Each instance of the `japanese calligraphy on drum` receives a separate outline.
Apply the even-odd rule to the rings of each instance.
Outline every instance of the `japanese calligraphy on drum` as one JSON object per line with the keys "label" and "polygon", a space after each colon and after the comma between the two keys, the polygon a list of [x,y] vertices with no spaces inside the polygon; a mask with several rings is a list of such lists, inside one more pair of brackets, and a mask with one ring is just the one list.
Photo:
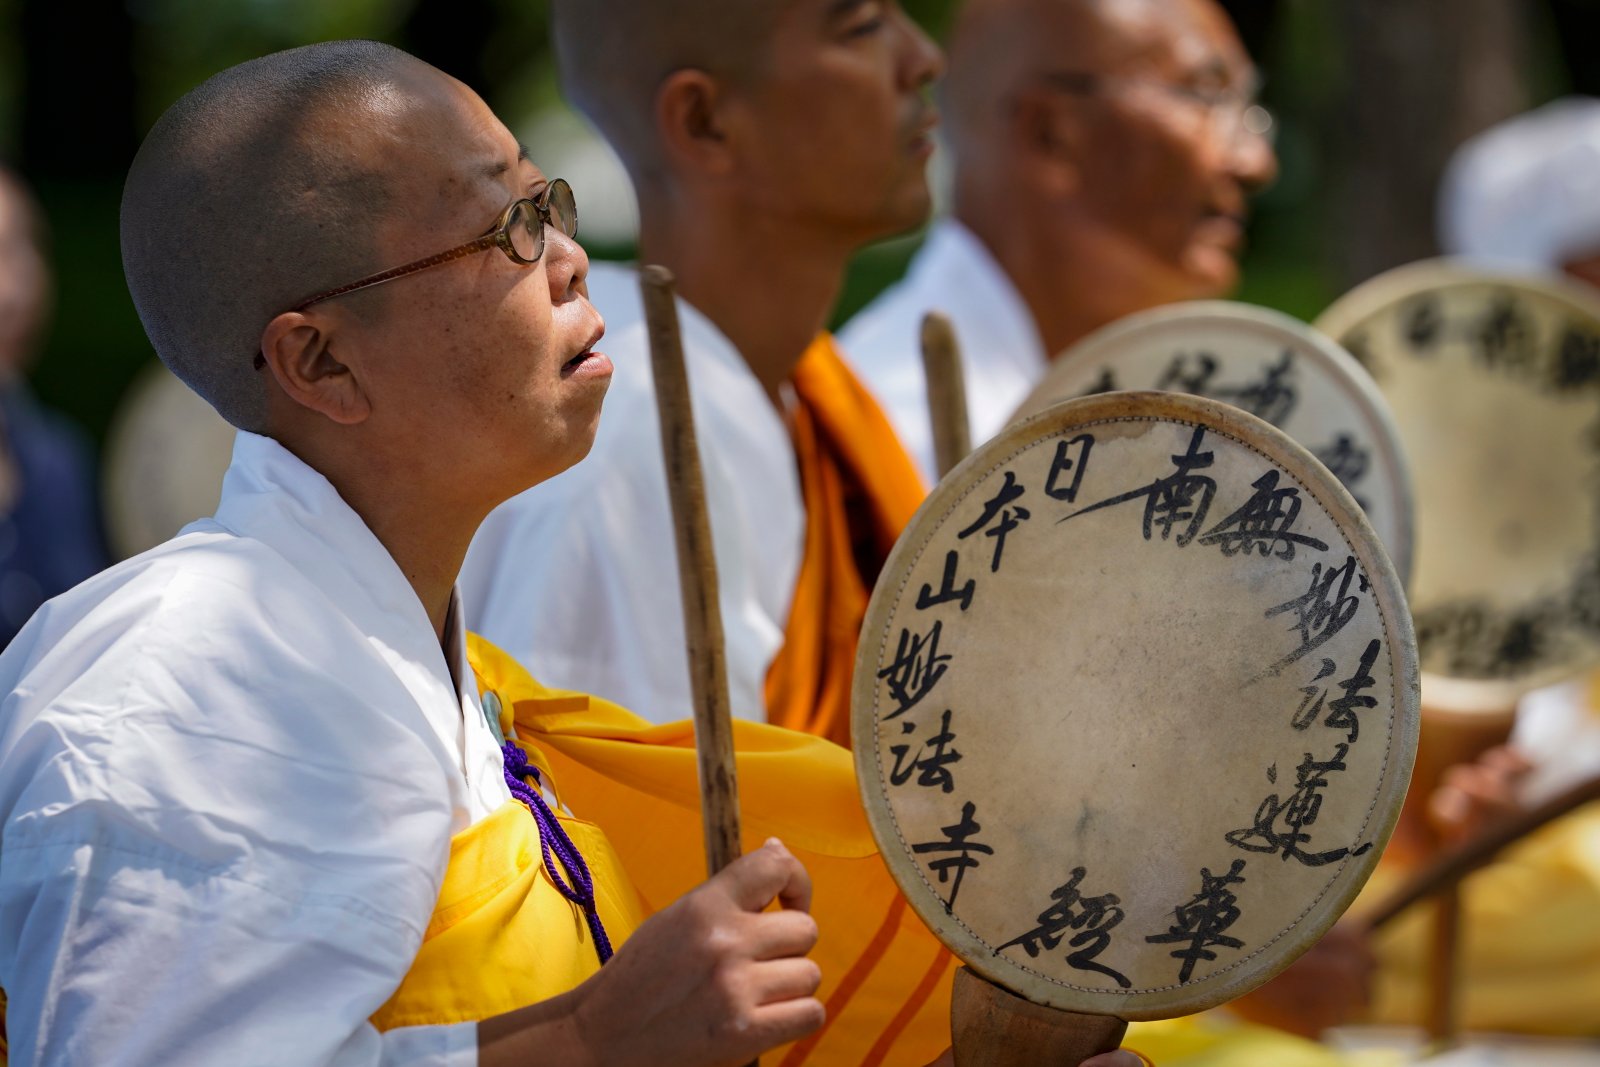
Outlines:
{"label": "japanese calligraphy on drum", "polygon": [[1357,362],[1327,336],[1280,312],[1225,300],[1176,304],[1131,315],[1095,332],[1054,360],[1044,379],[1017,411],[1022,418],[1063,400],[1117,390],[1148,389],[1179,391],[1223,401],[1270,422],[1311,451],[1351,491],[1395,563],[1403,584],[1409,580],[1413,541],[1412,489],[1398,431],[1376,386]]}
{"label": "japanese calligraphy on drum", "polygon": [[1600,659],[1600,300],[1575,285],[1487,274],[1435,261],[1395,270],[1360,287],[1330,308],[1317,322],[1363,361],[1394,411],[1416,478],[1418,557],[1410,595],[1423,670],[1443,677],[1515,683],[1524,688],[1569,675]]}
{"label": "japanese calligraphy on drum", "polygon": [[1415,750],[1416,656],[1396,572],[1352,499],[1307,453],[1269,425],[1224,405],[1178,394],[1122,393],[1060,405],[1007,430],[952,471],[923,507],[887,562],[868,611],[855,673],[853,735],[863,797],[886,861],[919,914],[974,971],[1038,1003],[1135,1019],[1170,1016],[1224,1002],[1271,977],[1331,924],[1370,873],[1396,818]]}

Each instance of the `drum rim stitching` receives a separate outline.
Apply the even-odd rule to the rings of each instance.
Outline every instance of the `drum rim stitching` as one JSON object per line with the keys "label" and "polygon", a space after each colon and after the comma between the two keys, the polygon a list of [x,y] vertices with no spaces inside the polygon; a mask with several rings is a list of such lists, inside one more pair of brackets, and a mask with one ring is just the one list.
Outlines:
{"label": "drum rim stitching", "polygon": [[[1090,994],[1129,997],[1196,989],[1251,962],[1304,923],[1306,919],[1340,879],[1353,855],[1341,859],[1334,873],[1293,921],[1251,952],[1199,979],[1167,985],[1124,990],[1081,986],[1042,973],[999,954],[997,950],[952,911],[945,914],[996,959],[1054,986]],[[895,589],[892,607],[898,607],[905,595],[911,574],[933,539],[960,506],[983,483],[1023,453],[1067,433],[1093,426],[1129,422],[1163,423],[1205,429],[1249,450],[1277,468],[1281,464],[1253,444],[1219,428],[1179,416],[1124,415],[1105,417],[1072,424],[1036,440],[996,461],[940,514],[932,533],[918,546],[903,568],[903,578]],[[1400,664],[1390,648],[1389,619],[1376,593],[1376,584],[1363,566],[1362,572],[1374,589],[1373,601],[1384,636],[1385,653],[1391,664],[1391,712],[1386,721],[1386,743],[1377,780],[1379,785],[1364,814],[1357,840],[1369,829],[1389,774],[1397,739],[1396,718],[1403,706]],[[1308,494],[1342,537],[1352,556],[1361,556],[1319,496],[1297,476],[1287,471]],[[884,804],[904,856],[910,847],[892,805]],[[882,795],[888,796],[882,784],[881,734],[874,731],[874,762]],[[919,864],[912,861],[912,867],[930,894],[938,895]],[[879,662],[887,649],[890,638],[886,629],[878,638]],[[874,688],[873,710],[875,723],[880,698]],[[1198,397],[1216,405],[1221,402]]]}

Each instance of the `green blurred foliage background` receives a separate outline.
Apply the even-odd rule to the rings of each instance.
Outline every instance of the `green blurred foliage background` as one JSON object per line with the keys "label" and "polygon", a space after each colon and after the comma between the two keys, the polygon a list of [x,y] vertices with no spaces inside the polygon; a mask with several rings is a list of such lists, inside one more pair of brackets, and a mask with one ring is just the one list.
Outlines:
{"label": "green blurred foliage background", "polygon": [[[102,438],[121,393],[151,355],[121,279],[116,209],[123,175],[145,129],[175,98],[216,70],[268,51],[335,37],[372,37],[399,45],[472,84],[515,130],[558,101],[542,0],[0,0],[0,154],[33,184],[50,218],[58,283],[56,319],[32,376],[39,395]],[[1282,179],[1256,203],[1241,298],[1308,318],[1372,270],[1428,252],[1432,224],[1426,194],[1451,143],[1492,120],[1573,89],[1595,92],[1600,64],[1587,42],[1600,39],[1600,0],[1224,0],[1266,76],[1264,102],[1277,113]],[[918,241],[915,235],[866,250],[856,260],[837,314],[843,319],[899,274]],[[1439,98],[1361,108],[1417,73],[1440,84]],[[1498,72],[1510,77],[1488,108],[1453,116],[1454,101]],[[946,30],[955,0],[906,0],[907,10],[937,36]],[[1350,192],[1365,168],[1398,190],[1409,174],[1423,193],[1409,199]],[[1429,152],[1425,134],[1436,126],[1455,130]],[[602,247],[597,255],[625,258],[628,247]],[[1399,231],[1409,233],[1409,246],[1392,241]]]}

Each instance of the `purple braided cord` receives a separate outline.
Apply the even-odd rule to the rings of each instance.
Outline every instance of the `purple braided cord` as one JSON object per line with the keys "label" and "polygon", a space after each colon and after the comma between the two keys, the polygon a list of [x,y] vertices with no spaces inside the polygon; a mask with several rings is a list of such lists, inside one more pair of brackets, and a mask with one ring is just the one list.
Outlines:
{"label": "purple braided cord", "polygon": [[[524,776],[532,775],[537,782],[539,775],[538,769],[530,765],[525,752],[515,742],[507,740],[502,746],[505,779],[512,794],[530,809],[538,826],[544,867],[556,889],[569,901],[581,906],[602,966],[612,957],[613,948],[601,921],[596,903],[592,876],[582,855],[565,831],[537,788],[529,787]],[[569,885],[552,861],[552,851],[573,884]]]}

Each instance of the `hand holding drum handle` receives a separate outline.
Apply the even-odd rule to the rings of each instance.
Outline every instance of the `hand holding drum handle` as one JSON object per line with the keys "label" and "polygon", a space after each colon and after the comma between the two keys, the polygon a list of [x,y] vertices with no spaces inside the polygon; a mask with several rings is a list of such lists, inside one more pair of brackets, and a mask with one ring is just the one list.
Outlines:
{"label": "hand holding drum handle", "polygon": [[971,451],[971,440],[961,356],[950,319],[939,312],[927,312],[921,323],[921,343],[938,477],[942,479]]}
{"label": "hand holding drum handle", "polygon": [[715,559],[675,298],[674,276],[665,267],[650,265],[641,270],[641,286],[658,407],[667,480],[673,518],[687,642],[708,874],[715,874],[741,854],[740,824],[725,651]]}

